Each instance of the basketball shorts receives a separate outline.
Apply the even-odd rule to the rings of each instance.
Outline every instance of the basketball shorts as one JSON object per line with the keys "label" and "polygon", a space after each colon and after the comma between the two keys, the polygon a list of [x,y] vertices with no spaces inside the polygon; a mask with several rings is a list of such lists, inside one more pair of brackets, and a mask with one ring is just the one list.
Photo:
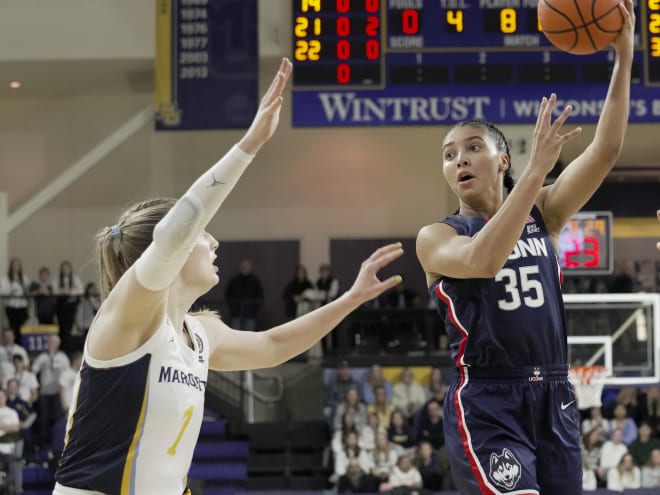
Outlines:
{"label": "basketball shorts", "polygon": [[579,441],[579,418],[574,391],[567,377],[567,366],[539,366],[519,369],[485,369],[463,368],[458,371],[458,381],[450,387],[444,403],[444,420],[445,443],[454,482],[462,495],[536,494],[582,494],[582,462]]}

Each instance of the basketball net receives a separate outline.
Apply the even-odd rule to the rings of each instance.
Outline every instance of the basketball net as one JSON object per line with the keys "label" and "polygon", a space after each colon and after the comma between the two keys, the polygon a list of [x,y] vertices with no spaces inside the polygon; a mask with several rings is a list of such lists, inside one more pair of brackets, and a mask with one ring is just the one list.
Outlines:
{"label": "basketball net", "polygon": [[601,398],[607,371],[605,367],[600,365],[592,365],[590,366],[571,366],[569,369],[569,379],[574,387],[577,402],[577,406],[579,410],[602,406]]}

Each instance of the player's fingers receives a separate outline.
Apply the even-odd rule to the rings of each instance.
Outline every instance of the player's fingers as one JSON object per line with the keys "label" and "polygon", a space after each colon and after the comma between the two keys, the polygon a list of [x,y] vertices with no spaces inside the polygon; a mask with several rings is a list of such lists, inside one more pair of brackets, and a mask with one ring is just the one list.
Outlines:
{"label": "player's fingers", "polygon": [[582,127],[578,127],[565,134],[560,136],[562,145],[574,139],[580,135],[582,131]]}
{"label": "player's fingers", "polygon": [[378,287],[381,293],[386,291],[392,288],[402,282],[403,278],[399,275],[395,275],[379,283]]}
{"label": "player's fingers", "polygon": [[280,94],[291,72],[291,63],[287,58],[283,58],[277,73],[273,79],[262,100],[262,104],[268,105],[276,95]]}
{"label": "player's fingers", "polygon": [[394,250],[398,249],[402,249],[402,242],[397,242],[395,243],[387,244],[375,250],[367,259],[368,262],[375,259],[382,255]]}
{"label": "player's fingers", "polygon": [[382,253],[376,257],[370,258],[369,262],[374,270],[374,272],[378,272],[382,268],[401,256],[404,252],[403,248],[399,246],[400,247],[393,247]]}
{"label": "player's fingers", "polygon": [[568,105],[561,113],[557,119],[556,119],[552,125],[552,129],[558,130],[566,121],[571,114],[573,109],[571,105]]}

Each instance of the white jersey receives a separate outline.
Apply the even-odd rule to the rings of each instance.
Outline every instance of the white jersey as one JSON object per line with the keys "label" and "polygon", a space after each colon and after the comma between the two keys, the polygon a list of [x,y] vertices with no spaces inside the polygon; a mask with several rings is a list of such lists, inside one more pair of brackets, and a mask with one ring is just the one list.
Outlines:
{"label": "white jersey", "polygon": [[203,416],[205,388],[208,374],[209,346],[204,328],[193,318],[187,315],[185,320],[194,348],[185,344],[168,318],[144,345],[126,356],[107,361],[92,359],[85,345],[83,365],[74,387],[73,402],[69,412],[65,445],[56,475],[55,494],[84,493],[101,493],[111,495],[181,495],[186,489],[187,477]]}

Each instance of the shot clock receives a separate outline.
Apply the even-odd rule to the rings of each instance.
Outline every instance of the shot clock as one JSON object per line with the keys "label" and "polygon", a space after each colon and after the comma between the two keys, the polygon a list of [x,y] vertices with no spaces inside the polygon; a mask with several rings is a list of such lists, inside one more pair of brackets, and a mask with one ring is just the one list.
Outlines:
{"label": "shot clock", "polygon": [[558,255],[560,265],[565,274],[586,275],[602,275],[612,273],[613,267],[612,241],[613,237],[612,228],[612,212],[579,212],[571,218],[560,233],[558,244]]}

